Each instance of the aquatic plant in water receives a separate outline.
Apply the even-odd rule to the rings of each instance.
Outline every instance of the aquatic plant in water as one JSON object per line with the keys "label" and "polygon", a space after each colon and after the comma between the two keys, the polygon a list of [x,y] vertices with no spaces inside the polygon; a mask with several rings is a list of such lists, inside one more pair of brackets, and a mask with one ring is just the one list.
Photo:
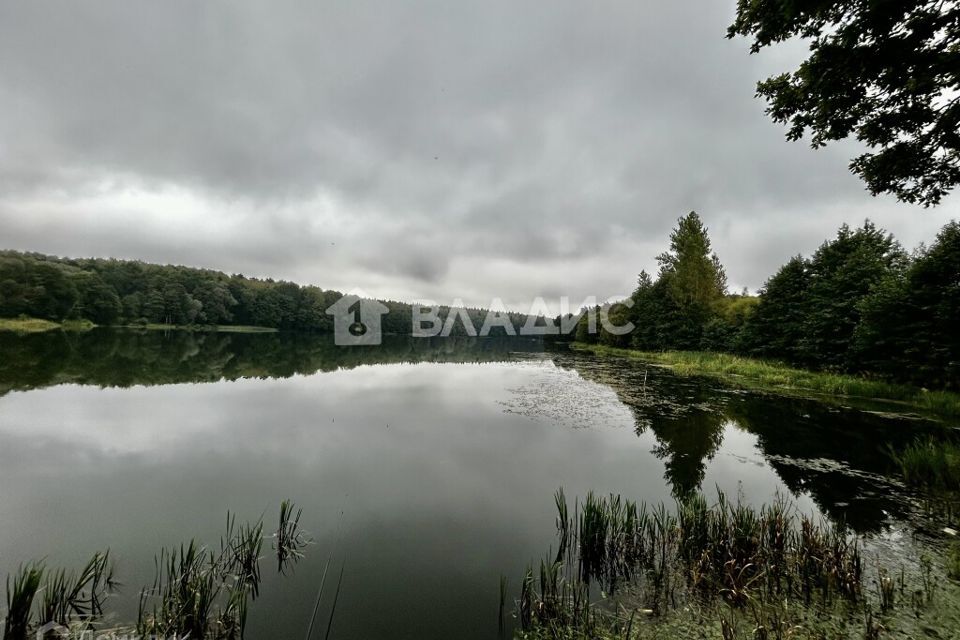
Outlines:
{"label": "aquatic plant in water", "polygon": [[[260,564],[265,535],[262,518],[251,524],[237,524],[235,517],[228,513],[225,532],[216,551],[193,540],[178,547],[164,550],[155,558],[156,576],[152,587],[141,592],[138,619],[134,628],[122,630],[133,637],[187,637],[198,639],[234,640],[243,637],[250,602],[258,597],[262,576]],[[32,640],[39,633],[55,637],[56,629],[44,631],[54,625],[71,629],[89,629],[102,618],[107,597],[118,589],[109,552],[95,554],[79,573],[74,573],[61,569],[50,570],[41,562],[32,562],[22,566],[6,583],[6,612],[3,640]],[[299,524],[301,513],[290,501],[284,501],[281,506],[278,530],[272,536],[280,574],[285,574],[303,554],[302,549],[311,542]]]}
{"label": "aquatic plant in water", "polygon": [[874,573],[865,566],[860,543],[844,526],[798,513],[792,503],[780,497],[759,509],[719,494],[713,506],[700,494],[679,499],[674,506],[637,504],[617,495],[599,496],[589,492],[571,519],[562,489],[555,494],[562,559],[541,563],[538,575],[528,566],[516,605],[519,638],[749,637],[753,638],[876,637],[884,625],[880,619],[900,605],[909,606],[917,618],[928,603],[935,588],[930,578],[909,589],[905,575],[878,564]]}
{"label": "aquatic plant in water", "polygon": [[102,615],[106,598],[116,590],[117,584],[114,578],[114,569],[108,552],[95,554],[78,574],[61,569],[50,570],[42,562],[35,562],[22,566],[14,576],[7,578],[7,613],[4,625],[4,640],[24,640],[30,636],[34,627],[52,624],[63,626],[88,623],[97,619]]}
{"label": "aquatic plant in water", "polygon": [[[253,524],[236,525],[235,518],[228,513],[225,534],[222,538],[217,552],[201,547],[194,541],[175,549],[164,550],[157,558],[156,578],[152,589],[142,591],[136,630],[140,636],[183,636],[229,640],[243,637],[250,602],[257,599],[262,578],[260,566],[264,529],[262,518]],[[301,549],[310,541],[298,526],[301,514],[288,500],[281,503],[279,528],[273,536],[278,565],[278,573],[282,574],[302,556]]]}

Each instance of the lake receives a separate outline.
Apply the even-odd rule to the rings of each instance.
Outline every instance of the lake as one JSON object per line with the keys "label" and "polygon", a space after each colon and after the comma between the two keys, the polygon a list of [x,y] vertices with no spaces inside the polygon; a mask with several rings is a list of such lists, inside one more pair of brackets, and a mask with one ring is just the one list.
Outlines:
{"label": "lake", "polygon": [[111,549],[124,588],[109,607],[122,622],[136,619],[138,591],[153,582],[154,556],[162,549],[193,538],[217,545],[228,511],[247,521],[265,514],[270,528],[281,500],[289,497],[304,509],[303,523],[314,541],[292,575],[280,579],[270,573],[249,619],[249,638],[304,637],[325,565],[344,576],[331,638],[491,638],[497,635],[500,575],[507,576],[512,595],[527,564],[544,557],[556,540],[554,493],[561,486],[570,499],[594,491],[659,503],[698,489],[713,496],[717,488],[757,505],[779,494],[789,496],[800,510],[845,520],[854,530],[889,545],[908,544],[919,502],[892,474],[885,450],[937,425],[832,403],[733,390],[704,379],[681,378],[636,361],[597,357],[529,339],[386,339],[382,347],[338,347],[326,336],[97,330],[84,333],[0,334],[0,570],[6,575],[28,559],[46,558],[51,565],[78,566],[96,550]]}

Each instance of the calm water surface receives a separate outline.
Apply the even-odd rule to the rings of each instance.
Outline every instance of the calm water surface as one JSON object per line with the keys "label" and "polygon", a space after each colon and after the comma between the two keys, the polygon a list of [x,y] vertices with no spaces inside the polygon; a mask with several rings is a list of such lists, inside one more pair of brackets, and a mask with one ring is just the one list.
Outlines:
{"label": "calm water surface", "polygon": [[389,340],[381,348],[338,348],[325,336],[145,333],[98,330],[84,334],[0,335],[0,570],[4,575],[26,560],[45,557],[50,564],[78,565],[97,549],[111,548],[125,587],[112,606],[121,620],[135,619],[137,591],[152,581],[156,552],[191,538],[217,543],[228,509],[241,519],[274,518],[281,499],[290,498],[304,508],[304,524],[315,541],[292,577],[268,580],[252,611],[248,638],[304,637],[326,560],[346,568],[332,636],[336,638],[495,638],[501,574],[516,588],[525,565],[542,557],[555,542],[553,493],[562,486],[571,499],[590,490],[657,502],[699,489],[712,494],[717,487],[759,504],[779,493],[791,496],[800,509],[845,519],[860,533],[896,540],[915,502],[889,472],[884,447],[910,438],[931,425],[810,401],[727,390],[704,380],[683,379],[633,361],[594,358],[525,339]]}

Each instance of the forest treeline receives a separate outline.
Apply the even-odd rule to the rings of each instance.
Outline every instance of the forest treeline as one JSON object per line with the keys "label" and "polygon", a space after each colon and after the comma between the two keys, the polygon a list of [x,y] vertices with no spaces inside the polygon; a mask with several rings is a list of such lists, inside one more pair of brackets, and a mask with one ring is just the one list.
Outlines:
{"label": "forest treeline", "polygon": [[[960,389],[960,333],[955,329],[960,315],[960,226],[955,221],[943,227],[933,244],[908,253],[892,236],[868,221],[857,229],[845,225],[810,257],[794,256],[766,281],[758,296],[728,293],[724,267],[713,251],[706,226],[695,212],[679,219],[667,251],[660,255],[657,276],[641,273],[629,307],[620,303],[608,309],[613,326],[636,325],[628,335],[612,335],[598,322],[598,332],[591,332],[587,315],[577,324],[576,339],[644,350],[698,350],[721,351],[779,360],[808,368],[870,374],[901,382],[940,388]],[[53,320],[86,319],[100,325],[246,325],[303,331],[330,332],[334,319],[325,311],[344,294],[289,282],[255,279],[210,270],[109,259],[72,259],[3,250],[0,254],[0,318],[25,316]],[[384,333],[410,336],[413,308],[409,304],[384,300],[389,312],[381,318]],[[483,326],[486,310],[467,309],[474,331]],[[527,320],[525,314],[508,314],[516,333]],[[452,336],[468,333],[460,319],[454,324]],[[438,316],[447,318],[451,309],[441,306]],[[490,335],[504,335],[503,327],[495,327]]]}
{"label": "forest treeline", "polygon": [[[344,295],[340,292],[269,279],[257,279],[210,270],[114,259],[75,259],[12,251],[0,251],[0,318],[32,317],[54,321],[88,320],[98,325],[134,325],[161,324],[174,326],[239,325],[314,332],[332,332],[334,318],[325,312]],[[410,304],[393,301],[379,301],[389,309],[382,319],[382,330],[387,334],[410,335],[413,309]],[[482,327],[487,310],[470,308],[464,310],[477,331]],[[516,333],[527,319],[526,314],[506,313]],[[449,335],[467,335],[464,325],[458,318]],[[440,305],[437,315],[444,321],[448,316],[450,307]],[[495,327],[489,335],[506,335],[502,327]]]}
{"label": "forest treeline", "polygon": [[645,350],[711,350],[782,360],[808,368],[871,374],[898,381],[939,388],[960,389],[960,224],[952,222],[943,227],[933,244],[908,253],[892,236],[868,221],[857,229],[844,225],[810,257],[794,256],[767,280],[757,297],[728,294],[725,270],[711,247],[708,230],[695,212],[680,219],[670,238],[670,249],[658,257],[659,271],[656,278],[642,272],[630,306],[619,304],[608,310],[615,325],[630,320],[637,326],[629,335],[590,334],[583,318],[577,329],[578,340]]}
{"label": "forest treeline", "polygon": [[332,319],[324,313],[328,305],[340,298],[340,293],[313,287],[301,287],[292,283],[253,279],[209,270],[120,260],[58,258],[39,254],[0,251],[0,317],[26,316],[56,321],[87,319],[99,325],[148,323],[178,325],[250,325],[285,329],[324,330],[332,327]]}

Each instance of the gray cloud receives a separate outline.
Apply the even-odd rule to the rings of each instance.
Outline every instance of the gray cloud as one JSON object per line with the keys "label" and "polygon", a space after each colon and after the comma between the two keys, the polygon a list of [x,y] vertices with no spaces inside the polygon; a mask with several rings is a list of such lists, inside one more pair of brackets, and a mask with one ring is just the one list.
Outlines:
{"label": "gray cloud", "polygon": [[789,67],[804,53],[801,45],[751,57],[744,42],[724,39],[734,2],[664,3],[353,2],[347,3],[117,2],[70,3],[0,3],[0,246],[74,255],[106,255],[191,264],[402,298],[464,299],[480,305],[497,296],[514,305],[538,295],[602,296],[629,292],[640,269],[652,270],[676,217],[694,208],[705,217],[733,286],[755,288],[790,255],[810,251],[841,224],[872,217],[911,245],[931,238],[939,226],[959,212],[955,197],[933,212],[870,197],[845,166],[857,149],[851,143],[817,151],[783,141],[783,129],[769,122],[753,93],[756,80]]}

